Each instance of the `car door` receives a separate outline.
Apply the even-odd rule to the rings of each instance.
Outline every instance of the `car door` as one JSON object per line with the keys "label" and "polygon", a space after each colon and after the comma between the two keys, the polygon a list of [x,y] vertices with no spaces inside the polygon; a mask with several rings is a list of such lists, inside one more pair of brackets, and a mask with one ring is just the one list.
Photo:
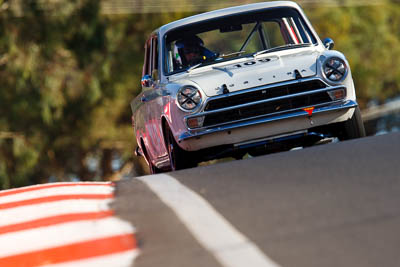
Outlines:
{"label": "car door", "polygon": [[159,51],[158,46],[158,39],[157,35],[153,35],[147,42],[148,56],[147,64],[144,68],[143,75],[145,81],[147,79],[148,82],[142,82],[143,94],[141,99],[145,104],[146,108],[145,121],[145,130],[147,139],[146,148],[151,158],[155,161],[164,156],[165,156],[166,151],[163,138],[161,122],[161,116],[163,108],[158,64],[158,55]]}
{"label": "car door", "polygon": [[[142,87],[141,93],[132,100],[130,104],[132,112],[132,124],[136,137],[138,145],[141,145],[141,139],[143,139],[147,148],[148,139],[148,135],[146,130],[147,126],[148,114],[147,110],[148,108],[145,101],[142,101],[146,98],[147,90],[146,86],[144,86],[142,77]],[[145,42],[144,49],[144,61],[142,75],[143,78],[148,71],[149,66],[150,54],[150,39]],[[145,150],[146,148],[141,147]]]}

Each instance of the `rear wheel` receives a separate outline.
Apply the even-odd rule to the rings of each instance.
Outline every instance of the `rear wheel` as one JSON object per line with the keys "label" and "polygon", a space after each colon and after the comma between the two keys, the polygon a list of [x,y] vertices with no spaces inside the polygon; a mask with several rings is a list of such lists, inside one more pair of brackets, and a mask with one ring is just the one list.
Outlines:
{"label": "rear wheel", "polygon": [[162,172],[162,171],[150,162],[149,165],[149,170],[151,174],[163,173]]}
{"label": "rear wheel", "polygon": [[360,109],[356,106],[353,116],[348,120],[339,124],[340,125],[339,127],[340,131],[337,137],[341,140],[346,140],[358,138],[367,136],[366,135],[365,130],[363,122],[361,115]]}
{"label": "rear wheel", "polygon": [[143,154],[148,165],[150,174],[152,174],[161,173],[162,171],[153,164],[149,156],[146,148],[142,140],[142,148]]}

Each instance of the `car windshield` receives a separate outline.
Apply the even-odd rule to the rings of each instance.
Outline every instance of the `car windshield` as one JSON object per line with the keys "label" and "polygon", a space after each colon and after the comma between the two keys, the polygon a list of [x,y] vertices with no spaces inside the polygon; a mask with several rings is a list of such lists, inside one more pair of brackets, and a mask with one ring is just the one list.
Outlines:
{"label": "car windshield", "polygon": [[165,72],[168,74],[184,71],[189,71],[202,66],[246,56],[256,56],[267,53],[281,50],[307,46],[316,43],[315,38],[297,10],[285,7],[243,13],[188,25],[171,30],[166,35],[165,39],[166,55]]}

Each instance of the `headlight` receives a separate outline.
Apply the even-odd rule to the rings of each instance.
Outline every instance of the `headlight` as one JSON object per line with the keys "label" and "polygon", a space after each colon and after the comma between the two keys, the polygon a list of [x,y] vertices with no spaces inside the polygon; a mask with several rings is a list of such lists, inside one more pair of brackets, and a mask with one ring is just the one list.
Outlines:
{"label": "headlight", "polygon": [[323,64],[323,71],[326,78],[331,81],[335,82],[339,82],[345,79],[346,76],[348,71],[348,68],[344,60],[341,59],[337,57],[331,57],[326,60]]}
{"label": "headlight", "polygon": [[198,89],[194,87],[190,86],[183,86],[178,92],[177,96],[177,100],[179,105],[182,109],[190,111],[193,110],[198,107],[201,103],[201,95]]}

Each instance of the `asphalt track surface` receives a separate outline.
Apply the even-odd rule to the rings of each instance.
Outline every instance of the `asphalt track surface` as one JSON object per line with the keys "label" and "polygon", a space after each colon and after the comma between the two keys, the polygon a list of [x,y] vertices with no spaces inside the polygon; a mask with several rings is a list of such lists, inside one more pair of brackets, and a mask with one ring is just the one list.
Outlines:
{"label": "asphalt track surface", "polygon": [[[326,267],[349,266],[353,267],[400,266],[400,133],[391,134],[317,146],[301,150],[279,153],[248,159],[169,173],[169,175],[202,197],[238,231],[259,248],[263,254],[275,262],[276,266],[289,267]],[[151,180],[152,175],[140,178],[131,178],[117,183],[115,208],[118,216],[129,221],[137,228],[137,236],[141,253],[134,263],[135,267],[224,266],[194,235],[173,209],[164,202],[144,181]]]}

